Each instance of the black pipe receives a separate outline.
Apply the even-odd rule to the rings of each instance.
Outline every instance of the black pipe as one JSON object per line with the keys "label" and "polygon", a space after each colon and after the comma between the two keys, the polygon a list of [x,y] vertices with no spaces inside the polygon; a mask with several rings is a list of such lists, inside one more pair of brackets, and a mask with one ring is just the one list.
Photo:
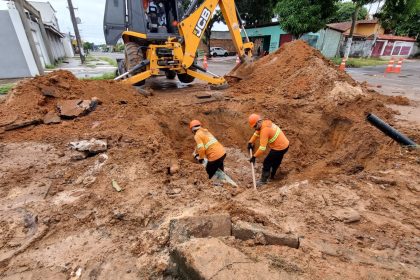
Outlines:
{"label": "black pipe", "polygon": [[370,112],[367,116],[367,121],[368,121],[373,125],[383,132],[385,134],[394,140],[403,145],[416,147],[417,145],[416,143],[400,132],[386,123],[378,117],[375,115],[371,113]]}

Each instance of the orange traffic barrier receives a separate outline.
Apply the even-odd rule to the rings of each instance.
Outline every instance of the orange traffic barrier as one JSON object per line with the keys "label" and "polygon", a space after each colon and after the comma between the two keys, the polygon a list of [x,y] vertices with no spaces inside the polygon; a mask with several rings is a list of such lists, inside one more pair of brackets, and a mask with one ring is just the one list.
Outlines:
{"label": "orange traffic barrier", "polygon": [[345,71],[346,63],[346,59],[347,58],[343,57],[342,61],[339,67],[340,72],[341,71]]}
{"label": "orange traffic barrier", "polygon": [[393,73],[394,71],[394,60],[391,56],[391,58],[386,69],[385,70],[384,76],[388,73]]}
{"label": "orange traffic barrier", "polygon": [[204,56],[203,63],[203,68],[207,70],[208,68],[207,56]]}
{"label": "orange traffic barrier", "polygon": [[239,56],[237,54],[236,59],[236,64],[237,66],[240,62]]}
{"label": "orange traffic barrier", "polygon": [[404,59],[402,58],[400,58],[393,72],[395,73],[399,73],[401,72],[402,64]]}

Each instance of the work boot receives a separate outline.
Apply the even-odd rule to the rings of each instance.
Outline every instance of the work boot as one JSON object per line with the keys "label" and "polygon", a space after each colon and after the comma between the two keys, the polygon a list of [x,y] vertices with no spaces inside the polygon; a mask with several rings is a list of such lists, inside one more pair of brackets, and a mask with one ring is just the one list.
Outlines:
{"label": "work boot", "polygon": [[270,176],[270,171],[263,171],[260,179],[258,183],[257,182],[257,186],[261,186],[267,184],[268,180],[268,179]]}

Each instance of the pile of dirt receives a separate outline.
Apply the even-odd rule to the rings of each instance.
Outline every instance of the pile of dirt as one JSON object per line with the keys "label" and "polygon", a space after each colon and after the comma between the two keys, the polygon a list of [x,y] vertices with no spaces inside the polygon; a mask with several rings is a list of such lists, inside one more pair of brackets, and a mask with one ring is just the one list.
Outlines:
{"label": "pile of dirt", "polygon": [[[19,273],[28,278],[45,273],[52,279],[69,278],[78,273],[90,278],[151,279],[170,277],[168,229],[171,217],[229,212],[233,221],[243,221],[262,224],[280,232],[289,232],[305,237],[300,250],[263,246],[231,239],[225,241],[250,256],[271,262],[276,269],[292,268],[286,271],[301,279],[325,278],[325,273],[356,279],[369,275],[409,277],[419,264],[415,257],[416,215],[414,191],[419,191],[413,180],[418,174],[416,158],[393,144],[380,132],[365,121],[366,114],[371,112],[387,121],[393,121],[393,112],[384,105],[383,97],[354,82],[347,74],[341,72],[318,52],[299,40],[283,46],[276,52],[258,60],[250,69],[238,69],[248,78],[235,81],[227,91],[212,92],[202,83],[185,88],[158,92],[147,98],[121,82],[77,80],[70,72],[60,71],[21,82],[0,105],[0,218],[5,217],[0,234],[0,276],[11,277]],[[280,126],[291,143],[277,178],[255,194],[251,189],[247,142],[253,131],[248,127],[247,118],[251,112],[260,113]],[[226,172],[238,183],[239,187],[213,185],[208,179],[202,166],[193,162],[191,154],[195,145],[188,123],[192,119],[199,119],[227,149]],[[67,100],[93,100],[101,101],[95,109],[87,114],[48,125],[29,121],[41,119],[51,112],[58,113],[57,105]],[[74,158],[70,142],[94,139],[104,140],[108,144],[101,153],[78,159]],[[344,224],[339,214],[347,211],[361,213],[353,224]],[[1,131],[3,127],[24,122],[28,123],[25,127]],[[196,95],[203,92],[213,96],[210,100],[197,99]],[[419,131],[403,131],[414,139],[419,138]],[[117,192],[113,187],[115,181],[123,191]],[[400,253],[387,249],[391,243]],[[257,169],[259,175],[262,163],[258,160]],[[407,268],[399,266],[402,258]],[[377,212],[383,215],[378,221]]]}

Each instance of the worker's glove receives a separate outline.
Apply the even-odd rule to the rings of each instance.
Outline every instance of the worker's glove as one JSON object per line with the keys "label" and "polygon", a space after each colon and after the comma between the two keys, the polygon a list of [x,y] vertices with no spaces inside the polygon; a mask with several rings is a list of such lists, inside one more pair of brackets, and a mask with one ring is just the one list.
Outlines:
{"label": "worker's glove", "polygon": [[247,148],[249,150],[253,150],[254,146],[252,143],[248,143]]}
{"label": "worker's glove", "polygon": [[254,156],[252,156],[249,161],[253,164],[255,164],[256,160],[256,157]]}

